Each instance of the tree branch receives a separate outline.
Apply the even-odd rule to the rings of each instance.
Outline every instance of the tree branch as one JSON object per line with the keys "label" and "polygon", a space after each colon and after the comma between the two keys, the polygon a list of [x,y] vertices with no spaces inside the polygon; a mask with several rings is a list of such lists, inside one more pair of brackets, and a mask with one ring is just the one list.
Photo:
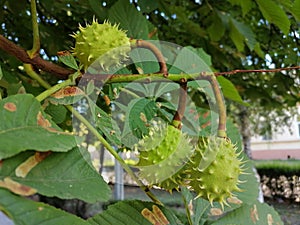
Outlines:
{"label": "tree branch", "polygon": [[185,79],[181,79],[180,82],[179,98],[178,107],[176,112],[173,118],[172,124],[179,129],[181,129],[182,125],[181,121],[182,121],[186,107],[187,95],[187,82]]}
{"label": "tree branch", "polygon": [[17,45],[11,41],[7,39],[2,35],[0,35],[0,49],[1,49],[13,56],[17,58],[24,63],[32,64],[33,65],[39,69],[43,71],[48,72],[55,75],[57,77],[61,79],[66,79],[71,74],[75,72],[50,62],[43,59],[39,56],[35,56],[35,57],[31,59],[27,53],[26,50]]}
{"label": "tree branch", "polygon": [[133,39],[132,42],[132,48],[142,48],[149,49],[154,54],[158,61],[160,68],[160,69],[159,73],[163,73],[166,78],[168,75],[168,71],[166,63],[164,57],[159,49],[153,44],[147,41],[141,40],[137,40]]}

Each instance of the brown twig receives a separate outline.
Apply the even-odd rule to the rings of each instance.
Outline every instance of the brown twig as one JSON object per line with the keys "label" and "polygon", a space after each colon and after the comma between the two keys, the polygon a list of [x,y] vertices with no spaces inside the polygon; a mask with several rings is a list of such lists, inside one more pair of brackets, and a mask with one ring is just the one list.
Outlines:
{"label": "brown twig", "polygon": [[181,125],[182,118],[183,118],[186,106],[187,94],[187,81],[184,79],[183,78],[180,82],[180,89],[178,107],[176,112],[173,118],[172,124],[179,129],[181,129],[182,123]]}
{"label": "brown twig", "polygon": [[[61,79],[67,79],[69,75],[73,73],[74,71],[65,68],[55,64],[43,59],[39,56],[37,56],[31,59],[27,53],[26,50],[9,40],[2,35],[0,35],[0,48],[6,52],[14,56],[24,63],[31,64],[40,69],[46,72],[53,74],[57,77]],[[168,76],[167,67],[163,56],[158,48],[149,42],[144,41],[140,40],[136,40],[135,47],[138,47],[150,49],[155,55],[159,63],[160,67],[160,73],[164,74],[164,76]],[[239,73],[265,73],[278,72],[292,70],[299,70],[300,66],[292,66],[294,67],[289,67],[274,69],[268,69],[246,70],[240,70],[240,69],[224,72],[214,72],[215,76],[229,75],[233,75]],[[121,76],[126,76],[125,74]]]}
{"label": "brown twig", "polygon": [[25,49],[17,45],[3,36],[1,34],[0,37],[0,49],[1,49],[10,54],[14,56],[24,63],[32,64],[33,65],[39,69],[43,71],[48,72],[55,75],[56,76],[61,79],[66,79],[69,75],[73,73],[74,71],[65,68],[55,64],[43,59],[39,56],[33,57],[35,58],[30,58]]}
{"label": "brown twig", "polygon": [[168,71],[166,63],[164,57],[159,49],[153,44],[147,41],[141,40],[131,40],[133,41],[132,48],[142,48],[149,49],[154,54],[158,61],[160,68],[160,69],[159,73],[163,73],[166,78],[168,75]]}
{"label": "brown twig", "polygon": [[240,70],[240,69],[224,72],[214,72],[215,76],[229,75],[233,75],[239,73],[267,73],[278,72],[292,70],[296,70],[300,69],[300,66],[292,66],[294,67],[289,67],[273,69],[264,69],[248,70]]}
{"label": "brown twig", "polygon": [[227,118],[225,104],[222,96],[223,96],[219,86],[219,84],[214,73],[210,73],[202,72],[200,75],[201,78],[206,80],[209,81],[212,86],[213,91],[216,99],[216,101],[218,108],[219,117],[218,132],[218,136],[221,137],[226,137],[226,122]]}

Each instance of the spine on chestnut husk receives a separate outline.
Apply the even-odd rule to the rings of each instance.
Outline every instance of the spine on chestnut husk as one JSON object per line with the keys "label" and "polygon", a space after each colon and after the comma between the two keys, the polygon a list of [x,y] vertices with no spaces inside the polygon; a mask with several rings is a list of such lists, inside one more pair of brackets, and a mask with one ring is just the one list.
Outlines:
{"label": "spine on chestnut husk", "polygon": [[86,27],[79,26],[79,32],[72,35],[75,39],[75,48],[73,49],[73,53],[84,67],[85,71],[93,63],[95,63],[92,65],[107,72],[111,67],[120,65],[120,62],[128,58],[128,54],[131,49],[130,46],[130,40],[127,36],[125,31],[119,29],[118,25],[113,25],[106,21],[102,24],[100,24],[95,20],[93,20],[92,24],[87,24]]}
{"label": "spine on chestnut husk", "polygon": [[177,189],[185,182],[187,175],[182,173],[183,170],[193,151],[193,147],[190,145],[189,140],[186,135],[172,125],[168,125],[165,127],[159,127],[151,130],[149,135],[144,137],[137,146],[138,151],[140,152],[139,157],[139,161],[136,166],[139,168],[139,176],[144,179],[151,185],[155,185],[170,191]]}
{"label": "spine on chestnut husk", "polygon": [[213,202],[219,202],[222,206],[227,203],[226,199],[233,196],[233,192],[237,191],[241,191],[238,185],[241,181],[239,181],[239,175],[243,173],[242,167],[243,163],[242,159],[239,159],[239,154],[236,148],[229,139],[217,137],[208,137],[200,140],[194,154],[190,160],[184,173],[189,174],[188,187],[197,193],[197,197],[201,197]]}

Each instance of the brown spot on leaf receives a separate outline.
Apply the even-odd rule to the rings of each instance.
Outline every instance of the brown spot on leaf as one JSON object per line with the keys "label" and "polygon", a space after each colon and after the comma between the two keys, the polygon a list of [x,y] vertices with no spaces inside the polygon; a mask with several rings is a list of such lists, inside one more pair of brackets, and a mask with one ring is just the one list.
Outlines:
{"label": "brown spot on leaf", "polygon": [[170,223],[165,216],[158,206],[154,205],[152,207],[152,211],[151,211],[147,208],[143,209],[141,213],[151,224],[156,225],[165,225],[170,224]]}
{"label": "brown spot on leaf", "polygon": [[12,192],[19,195],[25,196],[29,196],[34,194],[37,193],[37,190],[28,186],[24,185],[12,180],[10,177],[6,177],[2,182],[0,179],[0,187],[2,187],[6,188]]}
{"label": "brown spot on leaf", "polygon": [[195,215],[194,214],[193,206],[193,202],[191,199],[188,205],[188,209],[190,213],[191,216]]}
{"label": "brown spot on leaf", "polygon": [[152,225],[161,225],[160,223],[152,212],[147,208],[143,209],[141,213],[145,219],[146,218]]}
{"label": "brown spot on leaf", "polygon": [[201,125],[202,130],[203,129],[211,125],[211,121],[207,121],[207,122]]}
{"label": "brown spot on leaf", "polygon": [[243,202],[239,199],[236,197],[231,197],[227,198],[228,203],[238,204],[242,204]]}
{"label": "brown spot on leaf", "polygon": [[106,95],[103,96],[106,106],[107,105],[108,107],[111,103],[110,98]]}
{"label": "brown spot on leaf", "polygon": [[61,89],[55,93],[51,95],[53,97],[59,99],[66,97],[73,96],[82,95],[85,93],[82,90],[77,87],[73,86],[68,86],[66,87]]}
{"label": "brown spot on leaf", "polygon": [[140,114],[140,118],[143,122],[147,123],[147,119],[144,113],[141,112]]}
{"label": "brown spot on leaf", "polygon": [[40,162],[44,160],[51,152],[49,151],[47,152],[37,152],[32,156],[30,157],[24,162],[17,167],[15,171],[16,175],[16,176],[20,177],[25,178],[30,171]]}
{"label": "brown spot on leaf", "polygon": [[160,223],[161,221],[163,225],[165,225],[169,224],[169,222],[163,213],[158,206],[154,205],[152,207],[154,215],[160,220]]}
{"label": "brown spot on leaf", "polygon": [[9,110],[7,111],[13,112],[17,110],[17,106],[13,103],[12,102],[8,102],[4,104],[4,109]]}
{"label": "brown spot on leaf", "polygon": [[211,208],[210,210],[210,214],[214,216],[219,216],[223,214],[223,213],[222,209],[218,208]]}
{"label": "brown spot on leaf", "polygon": [[68,51],[66,50],[65,50],[63,51],[58,51],[57,54],[59,56],[68,56],[72,54]]}
{"label": "brown spot on leaf", "polygon": [[51,127],[51,123],[45,118],[43,116],[41,112],[38,112],[37,119],[37,123],[38,125],[43,127],[46,128]]}
{"label": "brown spot on leaf", "polygon": [[274,221],[272,216],[273,215],[269,214],[267,216],[268,225],[273,225]]}
{"label": "brown spot on leaf", "polygon": [[253,208],[250,209],[250,217],[253,223],[256,223],[259,219],[256,205],[254,203]]}
{"label": "brown spot on leaf", "polygon": [[210,112],[208,111],[204,113],[203,116],[204,119],[208,117],[210,114]]}

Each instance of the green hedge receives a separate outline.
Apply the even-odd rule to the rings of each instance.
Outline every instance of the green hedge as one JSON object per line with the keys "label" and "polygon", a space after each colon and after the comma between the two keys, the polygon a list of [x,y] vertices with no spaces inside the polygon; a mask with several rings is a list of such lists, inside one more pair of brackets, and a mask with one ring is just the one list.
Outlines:
{"label": "green hedge", "polygon": [[300,176],[300,160],[291,159],[289,160],[255,160],[253,161],[255,166],[257,170],[260,175],[266,175],[271,177],[283,175],[287,176],[291,176],[295,175]]}

